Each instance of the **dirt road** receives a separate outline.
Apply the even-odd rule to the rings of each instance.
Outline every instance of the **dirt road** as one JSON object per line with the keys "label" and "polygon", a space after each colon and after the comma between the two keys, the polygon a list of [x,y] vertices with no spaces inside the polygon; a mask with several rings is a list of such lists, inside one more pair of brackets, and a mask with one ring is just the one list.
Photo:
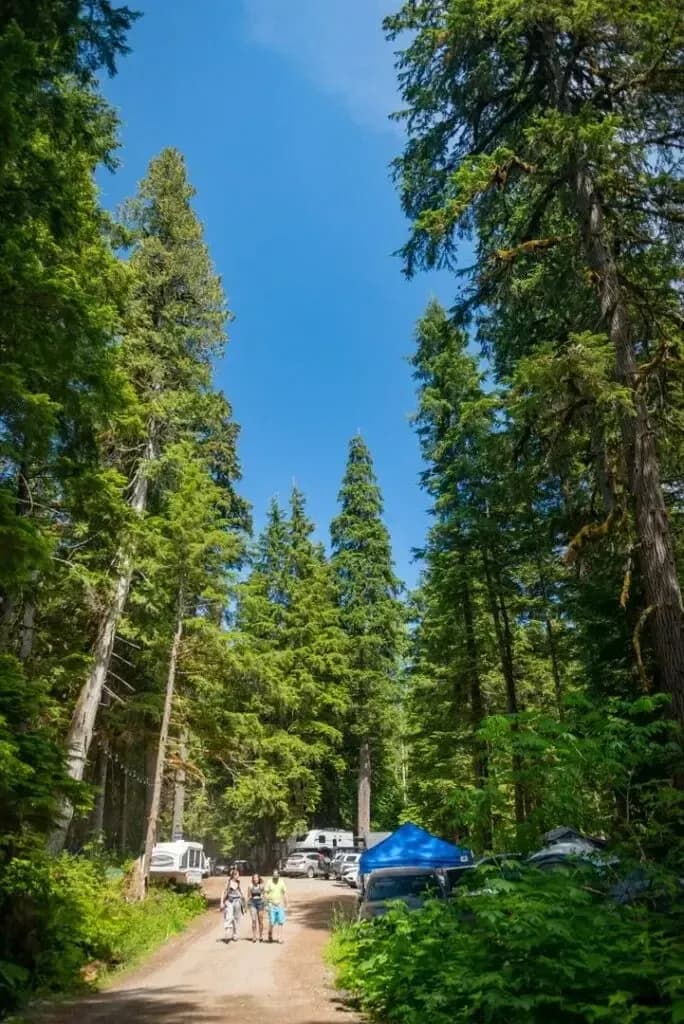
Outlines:
{"label": "dirt road", "polygon": [[171,940],[140,967],[126,974],[107,990],[40,1018],[53,1024],[207,1024],[355,1024],[354,1016],[345,1009],[333,989],[322,957],[335,907],[351,913],[355,895],[342,885],[321,880],[287,879],[290,907],[283,945],[252,943],[249,921],[244,920],[239,943],[225,943],[217,901],[223,882],[212,878],[206,887],[213,906],[182,935]]}

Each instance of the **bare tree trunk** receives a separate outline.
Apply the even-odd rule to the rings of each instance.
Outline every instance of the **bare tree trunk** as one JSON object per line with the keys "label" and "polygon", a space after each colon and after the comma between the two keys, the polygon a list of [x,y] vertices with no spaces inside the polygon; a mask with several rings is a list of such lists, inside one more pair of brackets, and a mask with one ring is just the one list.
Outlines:
{"label": "bare tree trunk", "polygon": [[96,837],[101,835],[103,831],[108,762],[105,750],[101,745],[98,753],[97,770],[97,791],[94,804],[92,818],[92,831]]}
{"label": "bare tree trunk", "polygon": [[485,707],[480,683],[479,662],[469,583],[466,574],[466,562],[462,559],[463,575],[461,590],[461,596],[465,629],[466,650],[468,663],[471,715],[471,721],[474,737],[473,745],[474,757],[474,768],[476,784],[481,788],[484,784],[488,775],[486,750],[476,736],[485,716]]}
{"label": "bare tree trunk", "polygon": [[[483,549],[482,556],[492,617],[495,629],[506,693],[506,709],[508,714],[514,716],[519,713],[512,652],[512,641],[507,611],[500,589],[495,584],[487,555]],[[521,778],[522,770],[522,761],[519,753],[514,750],[512,761],[514,784],[515,815],[517,824],[522,824],[525,820],[525,804],[524,789]],[[517,731],[517,725],[514,721],[513,727],[514,735]],[[515,734],[513,740],[515,747],[516,739]]]}
{"label": "bare tree trunk", "polygon": [[119,848],[121,854],[125,856],[128,851],[128,775],[125,771],[121,773],[122,777],[121,782],[122,789],[121,798]]}
{"label": "bare tree trunk", "polygon": [[172,829],[172,839],[182,838],[184,825],[185,793],[186,774],[184,765],[187,758],[187,732],[183,727],[179,741],[178,756],[181,763],[176,770],[174,782],[174,795]]}
{"label": "bare tree trunk", "polygon": [[31,596],[25,601],[22,619],[22,629],[19,656],[20,660],[25,661],[30,657],[33,649],[35,630],[35,617],[36,607],[34,598]]}
{"label": "bare tree trunk", "polygon": [[636,546],[649,616],[649,624],[659,676],[665,690],[671,695],[673,712],[678,722],[684,726],[684,620],[682,600],[669,521],[663,495],[659,458],[645,397],[639,386],[639,374],[631,317],[620,282],[619,272],[607,235],[602,200],[586,161],[580,161],[575,168],[574,182],[575,200],[581,223],[586,260],[597,277],[601,310],[615,353],[616,380],[630,389],[633,409],[623,413],[620,427],[637,538]]}
{"label": "bare tree trunk", "polygon": [[178,601],[177,623],[170,653],[164,705],[160,731],[150,810],[148,818],[142,865],[142,873],[139,896],[142,900],[145,897],[153,848],[156,840],[159,812],[160,808],[164,768],[175,685],[175,679],[178,659],[183,632],[183,596],[181,590]]}
{"label": "bare tree trunk", "polygon": [[[67,735],[67,766],[70,777],[78,781],[82,780],[88,753],[92,740],[97,714],[110,664],[117,628],[127,600],[133,569],[132,555],[127,548],[119,551],[117,561],[119,568],[111,601],[103,616],[94,649],[92,664],[88,676],[81,689]],[[146,446],[145,457],[138,468],[133,487],[130,503],[131,508],[141,516],[147,504],[148,486],[147,465],[155,458],[155,443],[151,432]],[[63,801],[55,828],[48,842],[49,851],[59,853],[65,844],[69,826],[73,816],[73,808],[69,801]]]}
{"label": "bare tree trunk", "polygon": [[[485,717],[485,705],[481,687],[478,650],[475,630],[470,587],[466,569],[466,558],[462,557],[462,572],[461,595],[465,633],[470,695],[471,726],[473,733],[473,768],[476,786],[482,790],[486,786],[489,770],[486,744],[477,736]],[[482,820],[478,827],[476,838],[480,847],[486,849],[491,848],[493,841],[491,814],[488,813],[486,822]]]}
{"label": "bare tree trunk", "polygon": [[548,614],[545,614],[545,627],[547,635],[549,655],[551,663],[556,701],[559,718],[563,719],[562,685],[560,670],[555,634],[553,630],[553,626]]}
{"label": "bare tree trunk", "polygon": [[[17,592],[0,588],[0,642],[3,649],[10,646],[13,621],[16,612],[17,598]],[[26,518],[31,514],[32,506],[32,497],[29,482],[29,472],[25,450],[24,458],[17,468],[17,476],[15,514],[18,518]]]}
{"label": "bare tree trunk", "polygon": [[361,743],[360,750],[358,790],[357,834],[366,840],[370,829],[371,805],[371,759],[369,741],[365,739]]}

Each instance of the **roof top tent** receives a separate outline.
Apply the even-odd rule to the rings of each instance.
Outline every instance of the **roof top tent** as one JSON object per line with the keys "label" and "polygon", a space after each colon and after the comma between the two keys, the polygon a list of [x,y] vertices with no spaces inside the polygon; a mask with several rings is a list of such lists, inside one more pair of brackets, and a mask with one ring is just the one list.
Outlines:
{"label": "roof top tent", "polygon": [[472,851],[453,845],[410,822],[403,825],[381,842],[363,853],[360,862],[360,874],[365,875],[380,868],[403,867],[426,867],[439,868],[456,867],[473,863]]}

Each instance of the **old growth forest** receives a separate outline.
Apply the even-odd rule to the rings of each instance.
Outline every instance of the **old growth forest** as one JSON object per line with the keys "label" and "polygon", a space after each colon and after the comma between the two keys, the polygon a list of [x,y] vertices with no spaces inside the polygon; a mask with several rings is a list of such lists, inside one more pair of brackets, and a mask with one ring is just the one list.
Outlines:
{"label": "old growth forest", "polygon": [[[440,268],[451,276],[452,303],[432,301],[405,333],[416,397],[411,423],[423,456],[420,486],[430,514],[425,536],[414,538],[421,577],[411,590],[398,580],[372,453],[361,431],[330,459],[345,465],[332,523],[313,523],[302,490],[274,499],[258,534],[241,484],[240,427],[215,379],[233,316],[195,208],[192,169],[174,147],[162,150],[140,174],[138,190],[116,211],[103,207],[94,174],[116,166],[119,124],[101,84],[125,59],[136,12],[114,0],[7,0],[0,13],[0,1009],[15,1009],[36,993],[70,991],[93,961],[115,967],[180,927],[202,907],[200,897],[146,887],[152,844],[182,831],[218,851],[257,851],[266,866],[284,839],[315,824],[388,831],[408,819],[479,853],[526,853],[558,824],[604,838],[621,869],[640,872],[643,898],[616,904],[594,879],[506,880],[468,915],[436,907],[341,931],[334,953],[345,986],[383,1022],[639,1022],[684,1020],[684,757],[684,374],[682,360],[682,136],[684,39],[681,3],[662,0],[409,0],[384,22],[388,46],[396,50],[400,134],[391,174],[407,223],[396,275]],[[473,248],[469,266],[458,257],[465,238]],[[434,955],[445,941],[454,957]]]}

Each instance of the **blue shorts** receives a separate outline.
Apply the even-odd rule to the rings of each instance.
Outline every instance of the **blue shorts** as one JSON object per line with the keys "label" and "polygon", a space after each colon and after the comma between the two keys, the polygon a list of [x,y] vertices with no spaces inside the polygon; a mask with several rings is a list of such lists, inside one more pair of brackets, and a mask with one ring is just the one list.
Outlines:
{"label": "blue shorts", "polygon": [[269,922],[271,927],[278,925],[284,925],[286,918],[284,905],[270,905],[268,909],[269,915]]}

